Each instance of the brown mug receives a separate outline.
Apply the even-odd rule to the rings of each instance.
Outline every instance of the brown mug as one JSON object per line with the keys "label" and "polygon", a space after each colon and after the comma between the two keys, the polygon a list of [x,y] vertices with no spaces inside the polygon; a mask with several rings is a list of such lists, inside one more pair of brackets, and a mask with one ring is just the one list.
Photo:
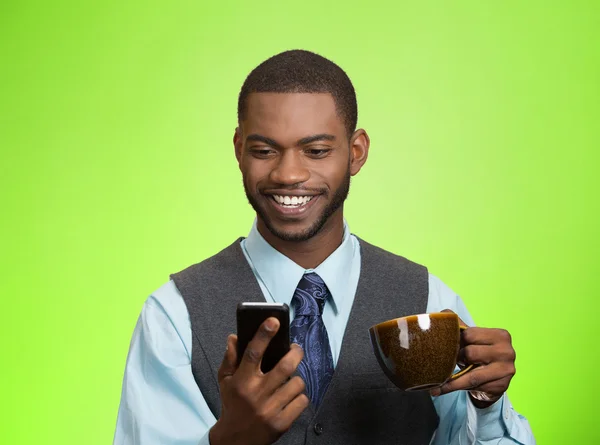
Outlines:
{"label": "brown mug", "polygon": [[452,312],[441,312],[408,316],[386,321],[373,326],[369,329],[372,346],[379,365],[388,378],[399,388],[407,391],[426,390],[438,387],[450,380],[458,377],[473,369],[473,365],[464,366],[459,365],[460,371],[455,373],[460,345],[461,332],[468,327],[462,326],[458,316]]}

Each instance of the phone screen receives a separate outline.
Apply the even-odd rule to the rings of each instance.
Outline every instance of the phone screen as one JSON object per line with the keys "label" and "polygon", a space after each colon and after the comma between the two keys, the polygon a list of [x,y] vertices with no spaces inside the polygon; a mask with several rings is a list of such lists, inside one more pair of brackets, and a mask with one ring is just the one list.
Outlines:
{"label": "phone screen", "polygon": [[252,339],[260,326],[267,318],[274,317],[278,319],[280,324],[279,330],[271,340],[266,350],[261,363],[261,371],[265,373],[269,372],[290,349],[289,326],[289,308],[287,304],[283,303],[239,303],[237,309],[237,331],[238,339],[237,348],[238,366],[242,358],[248,344]]}

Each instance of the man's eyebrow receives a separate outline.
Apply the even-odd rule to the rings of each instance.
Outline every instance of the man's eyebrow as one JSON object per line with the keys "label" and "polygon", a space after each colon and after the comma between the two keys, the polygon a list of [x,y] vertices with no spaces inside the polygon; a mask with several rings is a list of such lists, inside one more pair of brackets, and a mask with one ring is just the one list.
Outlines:
{"label": "man's eyebrow", "polygon": [[313,142],[322,141],[333,141],[336,139],[334,135],[328,134],[322,133],[324,134],[318,134],[302,138],[297,141],[297,145],[305,145],[309,144]]}
{"label": "man's eyebrow", "polygon": [[[296,144],[301,146],[302,145],[306,145],[314,142],[321,141],[333,141],[336,139],[334,135],[323,133],[305,137],[298,140]],[[282,148],[281,144],[272,139],[262,135],[258,134],[251,134],[246,137],[246,141],[262,142],[272,147],[280,149]]]}
{"label": "man's eyebrow", "polygon": [[257,134],[251,134],[246,137],[246,138],[247,143],[249,141],[262,142],[272,147],[277,148],[282,148],[282,146],[274,140],[270,138]]}

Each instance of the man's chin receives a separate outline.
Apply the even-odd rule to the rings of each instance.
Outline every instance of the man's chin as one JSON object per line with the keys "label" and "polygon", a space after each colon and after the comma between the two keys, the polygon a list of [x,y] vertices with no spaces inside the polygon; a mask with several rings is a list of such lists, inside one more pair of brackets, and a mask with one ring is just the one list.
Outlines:
{"label": "man's chin", "polygon": [[[280,240],[288,242],[304,242],[309,240],[319,233],[325,225],[333,212],[327,212],[327,208],[324,209],[319,206],[310,208],[310,213],[305,213],[301,216],[293,216],[287,217],[277,212],[270,208],[268,204],[255,199],[247,193],[248,200],[256,212],[259,220],[259,230],[264,237],[269,237],[269,234]],[[263,233],[266,229],[269,233]]]}
{"label": "man's chin", "polygon": [[[271,209],[265,208],[261,206],[253,205],[254,209],[257,213],[260,222],[259,226],[263,226],[271,234],[275,237],[281,240],[291,242],[300,242],[307,241],[319,232],[324,222],[322,218],[315,218],[308,215],[285,217],[287,216],[275,212]],[[318,215],[322,215],[322,212],[317,212]]]}
{"label": "man's chin", "polygon": [[309,240],[318,233],[319,229],[314,227],[314,225],[310,225],[292,228],[288,226],[283,226],[279,224],[273,224],[269,221],[264,221],[264,225],[271,234],[282,241],[293,242],[303,242]]}

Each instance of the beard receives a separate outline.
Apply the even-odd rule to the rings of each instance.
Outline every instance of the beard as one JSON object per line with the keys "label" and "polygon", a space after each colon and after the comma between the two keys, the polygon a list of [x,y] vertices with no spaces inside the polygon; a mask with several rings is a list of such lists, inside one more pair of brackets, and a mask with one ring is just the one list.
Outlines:
{"label": "beard", "polygon": [[[284,241],[297,242],[301,242],[309,240],[320,232],[328,220],[343,204],[349,193],[351,176],[349,167],[339,187],[335,190],[330,201],[308,228],[299,232],[288,232],[277,229],[267,213],[261,206],[255,196],[252,195],[244,182],[244,188],[248,201],[270,232],[278,238]],[[321,195],[327,197],[329,194]]]}

